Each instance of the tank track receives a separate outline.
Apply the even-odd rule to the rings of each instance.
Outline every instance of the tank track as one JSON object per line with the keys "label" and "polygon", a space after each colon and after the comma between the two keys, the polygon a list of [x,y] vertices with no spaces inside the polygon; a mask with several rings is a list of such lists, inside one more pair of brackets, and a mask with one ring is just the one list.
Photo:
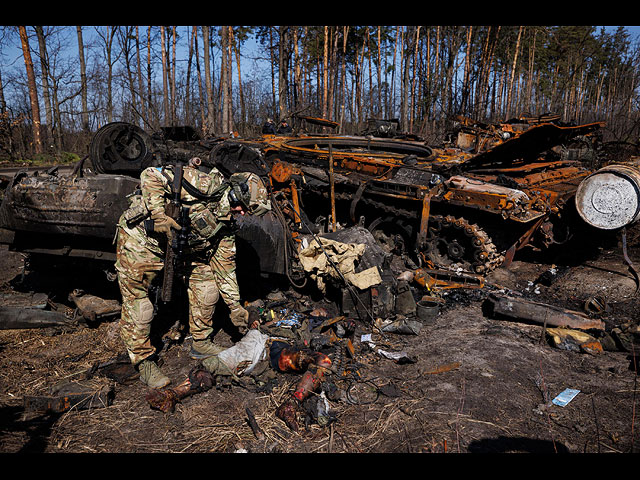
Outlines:
{"label": "tank track", "polygon": [[464,271],[480,274],[488,273],[499,266],[504,260],[504,256],[500,254],[488,234],[479,226],[459,217],[436,215],[432,215],[429,219],[428,233],[426,241],[427,245],[424,254],[426,259],[431,260],[435,265],[456,269],[460,268]]}
{"label": "tank track", "polygon": [[[488,234],[480,226],[471,223],[464,218],[447,215],[430,215],[429,222],[426,251],[419,252],[425,259],[430,261],[439,267],[451,269],[461,269],[465,272],[480,274],[486,274],[493,270],[503,263],[505,256],[500,253]],[[359,201],[382,213],[415,221],[419,218],[417,211],[397,207],[369,197],[364,197]],[[434,254],[433,249],[438,241],[443,242],[452,242],[457,238],[463,238],[467,246],[464,256],[459,262]],[[351,194],[342,192],[336,192],[336,200],[349,201],[353,198]],[[453,234],[453,238],[444,236],[443,228]],[[317,191],[323,196],[328,198],[328,191]]]}

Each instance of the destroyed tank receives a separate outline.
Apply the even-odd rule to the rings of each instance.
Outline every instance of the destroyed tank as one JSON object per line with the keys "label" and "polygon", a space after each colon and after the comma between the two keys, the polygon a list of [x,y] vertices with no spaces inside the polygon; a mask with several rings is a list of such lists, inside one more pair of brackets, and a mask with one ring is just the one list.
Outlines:
{"label": "destroyed tank", "polygon": [[450,143],[435,148],[408,136],[390,134],[386,137],[330,135],[266,136],[258,140],[229,139],[215,145],[207,162],[227,174],[240,170],[249,170],[268,178],[288,223],[287,228],[294,237],[308,232],[323,233],[354,225],[365,226],[388,252],[397,254],[416,265],[484,274],[511,260],[516,251],[528,246],[542,250],[569,237],[570,226],[585,226],[576,214],[573,198],[581,180],[592,172],[582,152],[574,146],[586,143],[604,125],[600,122],[576,126],[562,125],[552,116],[522,118],[492,126],[476,124],[461,117]]}
{"label": "destroyed tank", "polygon": [[[215,166],[227,175],[244,170],[263,176],[271,190],[273,211],[262,217],[245,216],[239,220],[238,257],[261,272],[289,275],[296,274],[297,255],[306,234],[325,234],[351,226],[366,227],[387,252],[399,255],[411,264],[485,274],[513,257],[514,252],[526,246],[543,249],[566,238],[566,226],[580,220],[572,200],[581,181],[593,171],[579,158],[571,158],[566,147],[577,140],[584,142],[601,128],[601,123],[574,126],[560,125],[555,118],[537,117],[488,126],[461,119],[451,141],[435,148],[418,139],[377,124],[368,135],[354,136],[326,134],[266,135],[253,139],[221,137],[203,140],[187,127],[166,129],[152,136],[135,126],[120,122],[106,125],[95,134],[89,153],[68,175],[55,170],[37,174],[22,172],[9,179],[0,210],[0,240],[23,252],[115,260],[113,238],[118,217],[127,208],[127,196],[137,188],[140,171],[145,167],[199,156],[204,170]],[[305,122],[335,128],[335,122],[307,117]]]}

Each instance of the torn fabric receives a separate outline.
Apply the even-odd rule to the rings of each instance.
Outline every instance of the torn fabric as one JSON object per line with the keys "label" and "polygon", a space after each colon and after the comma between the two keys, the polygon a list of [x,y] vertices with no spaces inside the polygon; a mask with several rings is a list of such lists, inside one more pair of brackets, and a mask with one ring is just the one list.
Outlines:
{"label": "torn fabric", "polygon": [[305,248],[299,254],[300,261],[304,269],[317,283],[319,289],[324,293],[326,289],[325,278],[329,276],[341,280],[340,274],[336,271],[336,267],[347,282],[362,290],[381,283],[382,280],[378,268],[375,266],[356,273],[356,264],[365,251],[366,244],[343,243],[321,237],[320,243],[315,239]]}

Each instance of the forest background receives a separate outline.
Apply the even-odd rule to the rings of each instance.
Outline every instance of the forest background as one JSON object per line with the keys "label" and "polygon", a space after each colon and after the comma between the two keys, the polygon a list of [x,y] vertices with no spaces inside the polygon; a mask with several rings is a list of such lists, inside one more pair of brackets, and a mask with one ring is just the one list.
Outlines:
{"label": "forest background", "polygon": [[284,119],[295,124],[296,115],[326,118],[339,123],[338,133],[356,134],[362,131],[368,118],[399,120],[402,131],[419,135],[432,145],[440,142],[459,114],[486,123],[503,121],[522,115],[560,114],[562,122],[585,123],[605,120],[607,140],[637,144],[640,137],[640,43],[627,27],[498,25],[482,26],[363,26],[343,25],[313,26],[10,26],[0,26],[0,161],[71,160],[87,154],[93,133],[112,121],[131,122],[152,133],[165,126],[192,125],[205,137],[236,133],[243,137],[256,136],[267,118]]}

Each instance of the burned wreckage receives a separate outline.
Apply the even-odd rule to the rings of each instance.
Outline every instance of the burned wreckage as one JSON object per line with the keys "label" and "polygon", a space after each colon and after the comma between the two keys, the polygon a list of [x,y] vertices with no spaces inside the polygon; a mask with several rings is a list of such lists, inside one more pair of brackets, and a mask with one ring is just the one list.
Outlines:
{"label": "burned wreckage", "polygon": [[[296,287],[314,277],[322,289],[327,287],[321,274],[333,276],[343,312],[359,311],[359,304],[369,316],[381,316],[393,310],[398,285],[394,275],[388,275],[391,259],[400,259],[418,284],[431,287],[445,277],[461,283],[482,281],[483,276],[512,260],[516,252],[524,248],[544,249],[567,240],[575,229],[619,229],[636,221],[640,212],[640,173],[634,163],[593,168],[593,144],[603,124],[565,125],[552,115],[521,117],[500,124],[486,125],[461,117],[446,143],[434,148],[418,138],[398,132],[393,123],[372,121],[364,135],[311,134],[267,135],[251,139],[228,137],[201,139],[191,127],[172,127],[151,136],[135,125],[119,122],[104,125],[94,136],[89,155],[65,175],[57,169],[34,173],[20,172],[6,179],[0,214],[0,242],[30,255],[89,259],[110,263],[115,260],[114,232],[119,216],[128,206],[127,196],[137,189],[142,168],[199,157],[201,169],[217,168],[227,176],[237,172],[253,172],[261,177],[270,190],[272,210],[262,217],[246,216],[238,219],[238,269],[287,278]],[[336,266],[337,256],[319,273],[317,258],[331,256],[326,250],[342,245],[363,244],[370,247],[353,258],[349,280]],[[356,275],[376,268],[382,278],[364,280],[353,297]],[[320,119],[306,118],[306,122],[328,128],[336,124]]]}

